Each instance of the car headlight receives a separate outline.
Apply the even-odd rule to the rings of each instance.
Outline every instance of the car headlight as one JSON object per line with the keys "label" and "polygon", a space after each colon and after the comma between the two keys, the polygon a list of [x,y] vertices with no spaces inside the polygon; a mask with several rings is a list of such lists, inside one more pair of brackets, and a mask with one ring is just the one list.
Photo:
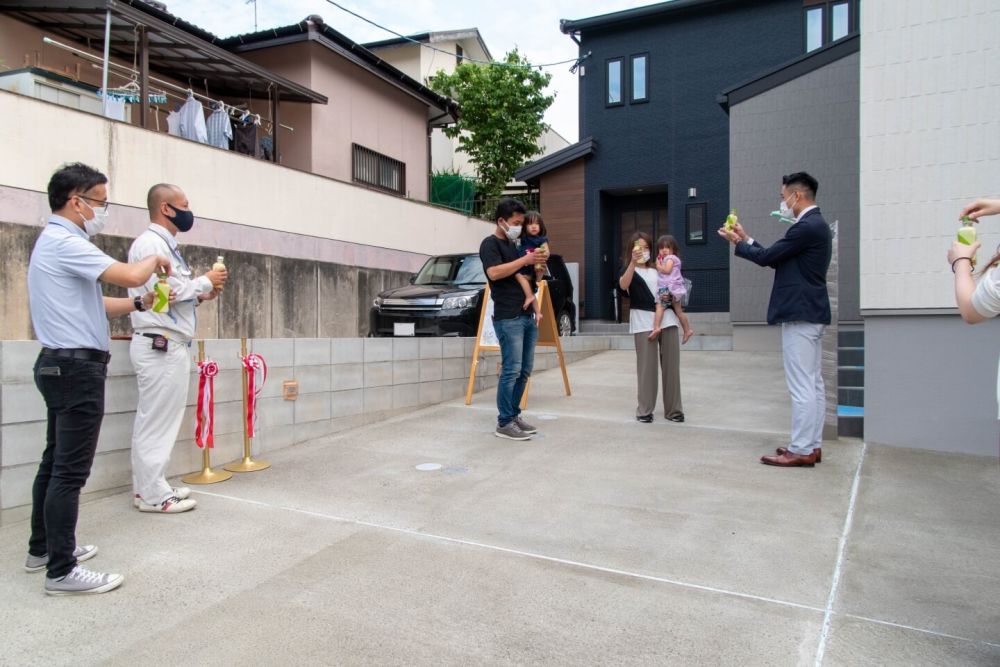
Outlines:
{"label": "car headlight", "polygon": [[376,296],[373,301],[373,307],[378,308],[380,308],[383,302],[383,300],[381,296]]}
{"label": "car headlight", "polygon": [[463,309],[475,305],[479,294],[464,294],[445,298],[442,303],[442,309]]}

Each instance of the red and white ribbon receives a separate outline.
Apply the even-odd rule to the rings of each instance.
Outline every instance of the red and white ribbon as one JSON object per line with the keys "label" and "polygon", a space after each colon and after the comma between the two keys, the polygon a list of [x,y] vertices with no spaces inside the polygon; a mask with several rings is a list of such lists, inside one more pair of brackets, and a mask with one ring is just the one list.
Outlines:
{"label": "red and white ribbon", "polygon": [[199,448],[214,448],[214,378],[219,374],[219,366],[217,362],[210,360],[198,362],[199,383],[198,392],[198,399],[196,409],[196,422],[195,441]]}
{"label": "red and white ribbon", "polygon": [[267,367],[262,355],[251,353],[241,359],[247,375],[247,412],[246,416],[248,437],[253,438],[255,433],[256,413],[256,400],[261,391],[267,375]]}

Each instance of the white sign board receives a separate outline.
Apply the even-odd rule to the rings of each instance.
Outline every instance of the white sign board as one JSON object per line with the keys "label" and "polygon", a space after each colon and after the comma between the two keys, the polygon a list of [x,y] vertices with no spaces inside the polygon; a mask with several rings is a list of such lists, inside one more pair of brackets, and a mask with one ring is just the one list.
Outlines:
{"label": "white sign board", "polygon": [[483,307],[485,311],[482,317],[482,323],[479,341],[480,348],[492,348],[499,349],[499,342],[493,325],[494,305],[490,290],[486,290],[483,296],[486,300]]}

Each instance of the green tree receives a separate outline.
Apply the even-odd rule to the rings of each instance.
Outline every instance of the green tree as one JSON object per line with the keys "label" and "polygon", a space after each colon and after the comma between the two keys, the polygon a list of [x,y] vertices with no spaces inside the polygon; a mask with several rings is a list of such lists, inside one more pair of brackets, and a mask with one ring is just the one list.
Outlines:
{"label": "green tree", "polygon": [[518,168],[539,152],[537,140],[549,128],[543,121],[544,113],[555,97],[543,94],[552,76],[530,66],[516,49],[506,55],[502,62],[485,65],[467,62],[458,65],[452,75],[439,71],[434,77],[431,85],[438,92],[456,100],[461,107],[460,118],[456,124],[443,129],[446,136],[459,138],[459,149],[468,154],[478,171],[478,193],[487,198],[499,196]]}

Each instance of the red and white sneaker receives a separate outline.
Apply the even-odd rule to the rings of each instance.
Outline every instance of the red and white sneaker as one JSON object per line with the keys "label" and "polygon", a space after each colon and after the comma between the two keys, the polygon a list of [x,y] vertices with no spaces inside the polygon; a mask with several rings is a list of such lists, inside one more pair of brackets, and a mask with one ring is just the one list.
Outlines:
{"label": "red and white sneaker", "polygon": [[182,499],[176,496],[172,496],[158,505],[150,505],[141,500],[138,508],[140,512],[163,513],[178,513],[188,511],[194,508],[197,504],[194,499]]}
{"label": "red and white sneaker", "polygon": [[[182,500],[186,499],[190,496],[191,490],[187,487],[178,487],[172,489],[172,495]],[[133,503],[133,507],[139,508],[142,501],[139,494],[134,494]]]}

